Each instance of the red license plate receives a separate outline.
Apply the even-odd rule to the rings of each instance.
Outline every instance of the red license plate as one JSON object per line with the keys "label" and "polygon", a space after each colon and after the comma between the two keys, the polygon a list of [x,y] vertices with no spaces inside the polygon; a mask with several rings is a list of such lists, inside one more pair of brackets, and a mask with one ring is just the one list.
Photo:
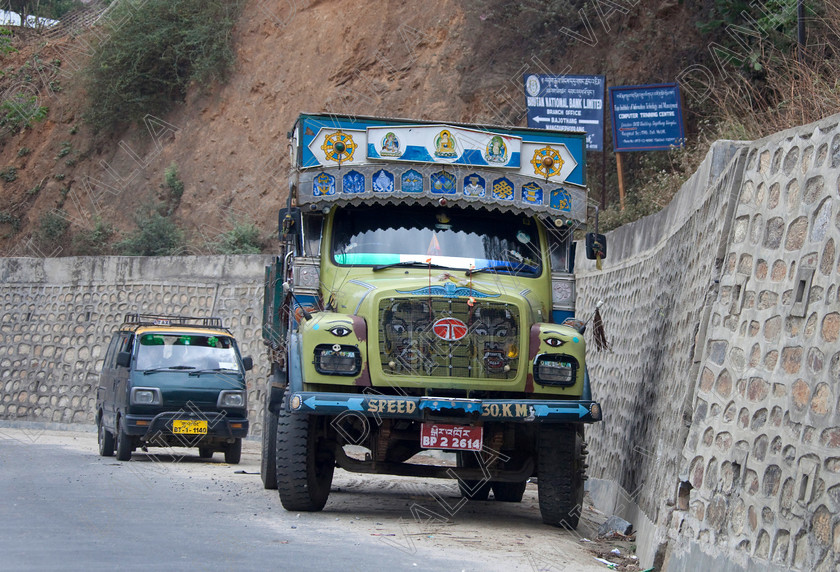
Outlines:
{"label": "red license plate", "polygon": [[483,436],[483,426],[468,426],[428,423],[421,423],[421,447],[425,449],[439,449],[458,450],[481,451]]}

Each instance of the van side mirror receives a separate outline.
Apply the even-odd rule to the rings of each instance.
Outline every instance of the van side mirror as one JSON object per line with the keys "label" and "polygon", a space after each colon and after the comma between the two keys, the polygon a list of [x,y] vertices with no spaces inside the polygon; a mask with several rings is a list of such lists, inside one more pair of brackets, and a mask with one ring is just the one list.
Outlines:
{"label": "van side mirror", "polygon": [[253,369],[253,360],[251,356],[247,356],[242,358],[243,368],[244,366],[245,371],[249,371]]}
{"label": "van side mirror", "polygon": [[125,367],[129,367],[131,360],[131,356],[130,352],[123,351],[118,353],[116,362],[118,366]]}
{"label": "van side mirror", "polygon": [[604,234],[587,233],[585,238],[586,254],[586,258],[593,261],[599,257],[602,261],[607,258],[607,242]]}

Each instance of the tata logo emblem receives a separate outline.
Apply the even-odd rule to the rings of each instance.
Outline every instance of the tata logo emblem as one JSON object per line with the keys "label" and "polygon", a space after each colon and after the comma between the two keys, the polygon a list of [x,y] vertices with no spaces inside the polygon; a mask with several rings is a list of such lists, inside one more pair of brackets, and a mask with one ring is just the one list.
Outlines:
{"label": "tata logo emblem", "polygon": [[447,341],[456,341],[465,337],[468,331],[466,324],[455,318],[442,318],[434,322],[432,329],[435,335],[440,338]]}

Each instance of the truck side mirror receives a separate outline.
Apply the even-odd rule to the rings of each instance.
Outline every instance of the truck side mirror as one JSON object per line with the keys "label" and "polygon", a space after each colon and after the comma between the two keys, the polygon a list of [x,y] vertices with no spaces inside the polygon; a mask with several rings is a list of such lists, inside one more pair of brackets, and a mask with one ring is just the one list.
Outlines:
{"label": "truck side mirror", "polygon": [[245,371],[249,371],[253,369],[253,360],[251,356],[247,356],[242,358],[243,367]]}
{"label": "truck side mirror", "polygon": [[301,221],[301,213],[299,208],[295,207],[293,208],[283,208],[279,210],[278,219],[278,227],[279,239],[282,241],[287,235],[300,235],[302,226]]}
{"label": "truck side mirror", "polygon": [[131,356],[130,352],[123,351],[118,353],[116,362],[118,366],[125,367],[129,367],[131,360]]}
{"label": "truck side mirror", "polygon": [[600,257],[601,260],[606,259],[607,255],[607,242],[604,234],[587,233],[585,238],[586,254],[586,259],[594,260]]}

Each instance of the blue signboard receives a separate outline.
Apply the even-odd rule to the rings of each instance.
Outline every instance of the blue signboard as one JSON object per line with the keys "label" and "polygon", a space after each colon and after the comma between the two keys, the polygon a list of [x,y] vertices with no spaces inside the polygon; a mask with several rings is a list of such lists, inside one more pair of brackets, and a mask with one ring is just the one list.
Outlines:
{"label": "blue signboard", "polygon": [[615,152],[664,150],[684,146],[684,135],[679,88],[677,84],[659,84],[655,85],[614,87],[609,89],[611,106],[614,147]]}
{"label": "blue signboard", "polygon": [[586,134],[586,149],[592,151],[603,151],[604,96],[605,78],[601,76],[561,75],[563,76],[529,74],[524,77],[527,111],[528,127],[562,131],[582,132]]}

